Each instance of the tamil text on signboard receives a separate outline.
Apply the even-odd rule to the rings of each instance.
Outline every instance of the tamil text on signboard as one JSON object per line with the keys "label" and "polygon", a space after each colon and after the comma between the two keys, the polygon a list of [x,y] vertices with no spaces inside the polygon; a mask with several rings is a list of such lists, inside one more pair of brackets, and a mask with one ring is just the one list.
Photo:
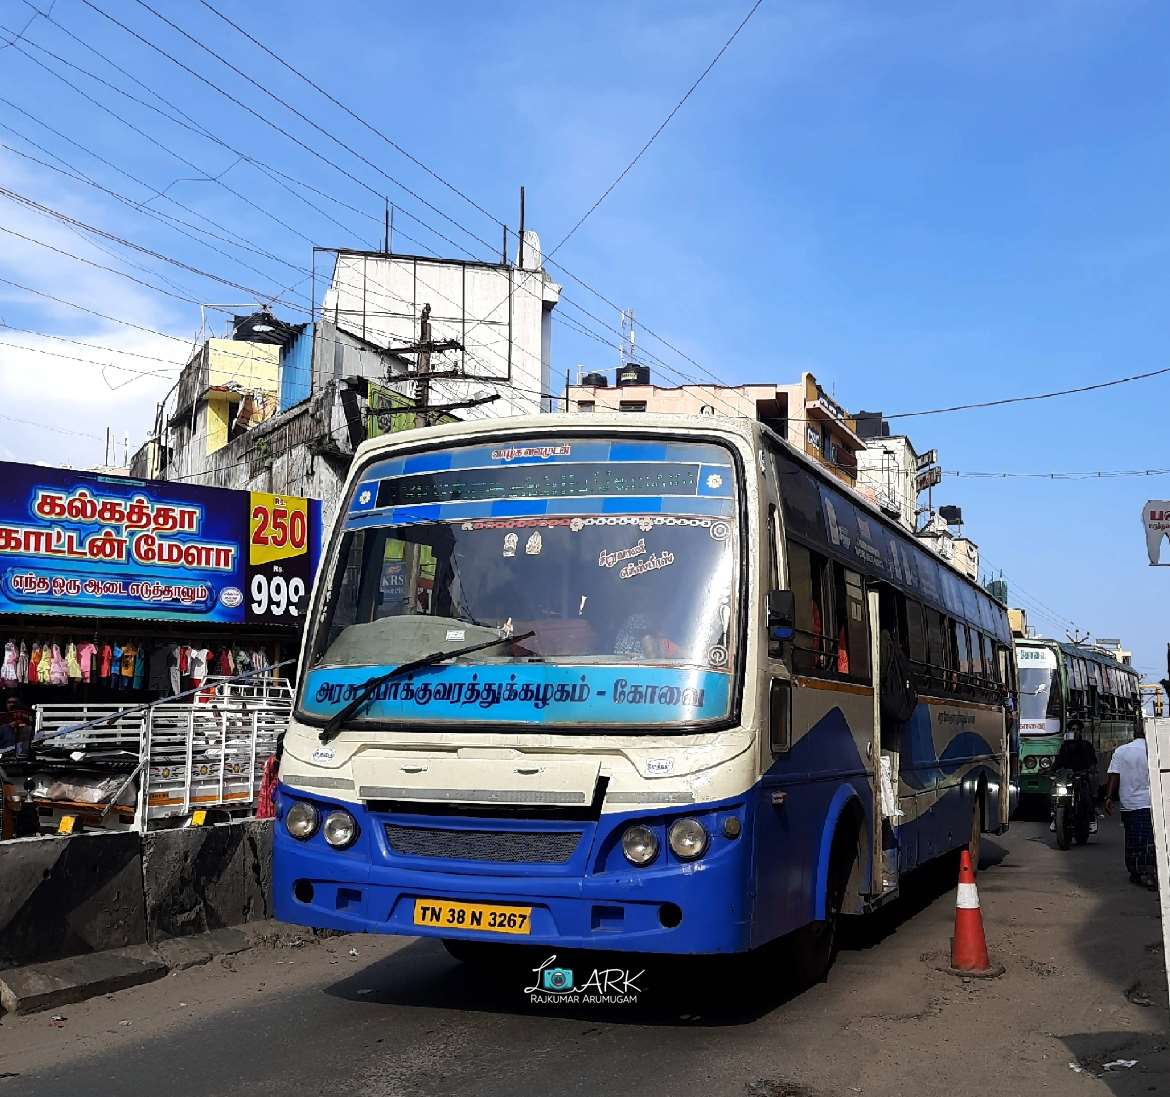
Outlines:
{"label": "tamil text on signboard", "polygon": [[286,624],[300,624],[320,549],[320,503],[302,498],[135,479],[12,463],[0,463],[5,492],[0,500],[0,612]]}

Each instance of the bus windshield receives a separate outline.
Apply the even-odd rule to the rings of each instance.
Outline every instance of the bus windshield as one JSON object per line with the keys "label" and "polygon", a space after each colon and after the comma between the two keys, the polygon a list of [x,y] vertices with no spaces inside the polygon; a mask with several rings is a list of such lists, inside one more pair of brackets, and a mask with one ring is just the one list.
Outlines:
{"label": "bus windshield", "polygon": [[1061,679],[1055,654],[1047,648],[1018,648],[1017,655],[1020,703],[1020,730],[1022,734],[1052,734],[1061,731],[1060,721],[1063,715],[1063,703]]}
{"label": "bus windshield", "polygon": [[699,724],[728,716],[737,643],[739,545],[731,454],[713,445],[564,442],[558,445],[490,447],[447,451],[446,459],[414,471],[401,459],[373,467],[356,488],[326,586],[300,705],[308,716],[331,715],[373,674],[429,654],[483,643],[485,649],[388,683],[354,723],[450,721],[593,725]]}

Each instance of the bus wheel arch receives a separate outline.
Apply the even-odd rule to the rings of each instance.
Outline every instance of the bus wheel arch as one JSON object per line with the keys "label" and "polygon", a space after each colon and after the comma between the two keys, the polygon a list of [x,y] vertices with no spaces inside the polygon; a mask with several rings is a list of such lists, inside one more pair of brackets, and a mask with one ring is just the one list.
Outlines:
{"label": "bus wheel arch", "polygon": [[813,916],[810,922],[790,936],[788,943],[792,974],[797,988],[804,988],[822,980],[826,977],[836,955],[840,919],[843,912],[860,910],[863,859],[862,843],[867,834],[861,802],[855,791],[845,785],[834,797],[823,829],[818,859]]}
{"label": "bus wheel arch", "polygon": [[812,914],[814,921],[825,920],[830,881],[835,859],[840,859],[847,848],[851,852],[855,851],[840,908],[845,913],[861,911],[862,883],[868,871],[868,829],[861,799],[851,786],[843,785],[838,789],[831,802],[822,833],[817,862],[815,887],[813,892],[814,908]]}

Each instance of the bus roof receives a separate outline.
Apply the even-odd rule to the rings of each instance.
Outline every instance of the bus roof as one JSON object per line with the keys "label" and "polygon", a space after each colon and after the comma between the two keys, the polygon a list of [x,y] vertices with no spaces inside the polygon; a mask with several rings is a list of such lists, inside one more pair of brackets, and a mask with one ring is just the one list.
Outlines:
{"label": "bus roof", "polygon": [[[469,420],[384,435],[362,442],[354,456],[353,467],[368,458],[388,450],[425,448],[503,434],[554,434],[569,429],[576,431],[611,430],[632,434],[644,432],[721,434],[736,437],[755,450],[759,437],[766,436],[800,462],[817,478],[848,497],[850,503],[867,511],[867,516],[912,543],[923,547],[912,533],[885,515],[875,504],[845,482],[831,475],[818,463],[758,420],[745,417],[602,411],[584,414],[557,412],[544,414]],[[944,558],[924,548],[939,565],[1006,612],[1007,606]]]}

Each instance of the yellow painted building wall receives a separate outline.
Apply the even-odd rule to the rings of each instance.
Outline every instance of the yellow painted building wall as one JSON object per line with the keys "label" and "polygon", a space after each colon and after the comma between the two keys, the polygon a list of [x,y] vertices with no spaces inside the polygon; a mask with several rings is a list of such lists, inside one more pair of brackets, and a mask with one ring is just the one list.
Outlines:
{"label": "yellow painted building wall", "polygon": [[280,347],[276,345],[223,339],[210,339],[208,343],[208,374],[207,383],[209,388],[232,386],[240,390],[256,391],[275,396],[279,391]]}
{"label": "yellow painted building wall", "polygon": [[228,430],[233,401],[226,396],[220,397],[210,395],[205,404],[205,417],[206,453],[209,455],[226,446],[228,441]]}

